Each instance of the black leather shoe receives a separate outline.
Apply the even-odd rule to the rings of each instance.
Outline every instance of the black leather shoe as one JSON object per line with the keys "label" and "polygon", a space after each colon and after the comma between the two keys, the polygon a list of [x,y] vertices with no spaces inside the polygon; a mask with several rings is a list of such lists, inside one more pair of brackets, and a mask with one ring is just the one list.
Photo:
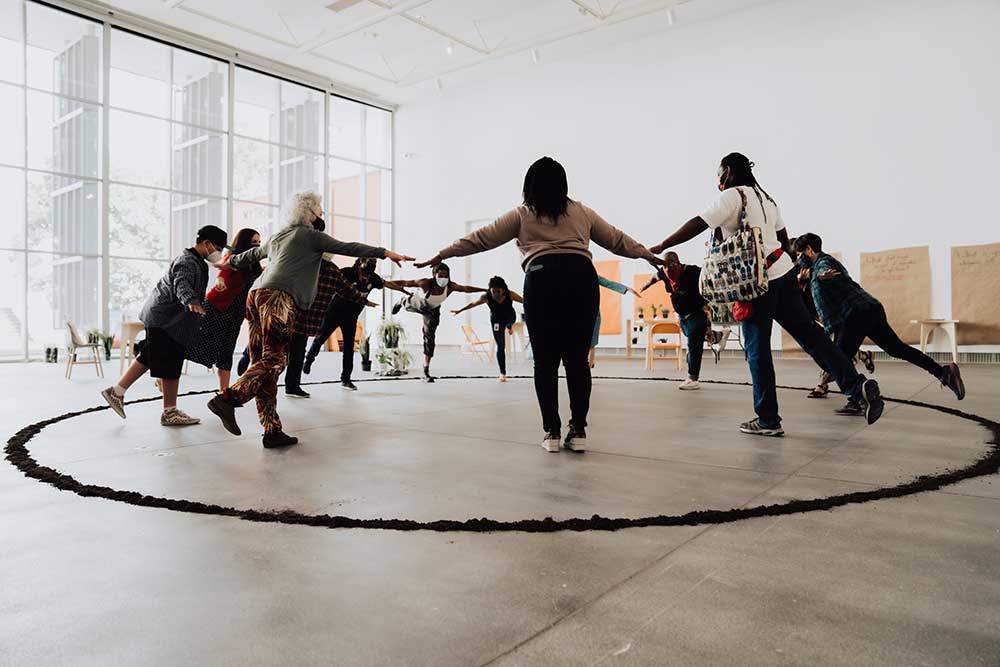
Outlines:
{"label": "black leather shoe", "polygon": [[311,395],[300,387],[296,388],[286,388],[285,393],[286,397],[287,396],[299,398],[309,398]]}
{"label": "black leather shoe", "polygon": [[291,446],[298,443],[298,438],[288,435],[280,431],[272,434],[264,434],[262,438],[263,446],[265,448],[277,448]]}
{"label": "black leather shoe", "polygon": [[236,420],[235,413],[236,406],[224,399],[221,394],[217,394],[208,402],[207,406],[211,412],[219,417],[225,429],[234,435],[241,436],[241,430]]}

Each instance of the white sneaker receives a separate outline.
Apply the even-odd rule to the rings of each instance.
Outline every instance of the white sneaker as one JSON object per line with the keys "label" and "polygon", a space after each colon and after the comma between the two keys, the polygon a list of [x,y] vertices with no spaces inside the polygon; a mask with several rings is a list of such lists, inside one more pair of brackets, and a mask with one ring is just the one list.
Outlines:
{"label": "white sneaker", "polygon": [[557,430],[552,432],[546,432],[545,436],[541,444],[542,448],[551,453],[555,453],[559,452],[561,444],[561,435]]}
{"label": "white sneaker", "polygon": [[689,378],[683,382],[678,386],[679,390],[696,390],[700,389],[700,384],[698,380],[693,380]]}
{"label": "white sneaker", "polygon": [[192,417],[177,408],[171,408],[163,411],[161,415],[161,426],[185,426],[200,424],[200,419]]}

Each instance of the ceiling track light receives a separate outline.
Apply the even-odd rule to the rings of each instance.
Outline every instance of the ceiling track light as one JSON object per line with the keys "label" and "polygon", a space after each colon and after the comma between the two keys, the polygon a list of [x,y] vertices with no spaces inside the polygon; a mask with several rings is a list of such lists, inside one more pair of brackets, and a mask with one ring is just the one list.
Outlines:
{"label": "ceiling track light", "polygon": [[445,51],[448,56],[452,56],[454,53],[454,44],[449,42],[445,49]]}
{"label": "ceiling track light", "polygon": [[673,9],[667,9],[666,15],[667,21],[668,26],[673,26],[675,22],[675,14]]}
{"label": "ceiling track light", "polygon": [[540,61],[540,55],[538,49],[534,48],[530,48],[530,52],[532,60],[537,65]]}

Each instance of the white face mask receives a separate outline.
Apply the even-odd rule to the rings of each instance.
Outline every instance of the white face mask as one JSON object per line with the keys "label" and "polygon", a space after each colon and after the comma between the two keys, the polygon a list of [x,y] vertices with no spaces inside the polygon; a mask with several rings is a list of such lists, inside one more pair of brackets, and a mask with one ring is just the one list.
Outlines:
{"label": "white face mask", "polygon": [[450,283],[450,279],[446,277],[442,278],[443,277],[436,277],[436,282],[438,286],[444,288]]}
{"label": "white face mask", "polygon": [[215,264],[221,261],[222,257],[221,251],[215,250],[206,257],[206,260],[210,263]]}

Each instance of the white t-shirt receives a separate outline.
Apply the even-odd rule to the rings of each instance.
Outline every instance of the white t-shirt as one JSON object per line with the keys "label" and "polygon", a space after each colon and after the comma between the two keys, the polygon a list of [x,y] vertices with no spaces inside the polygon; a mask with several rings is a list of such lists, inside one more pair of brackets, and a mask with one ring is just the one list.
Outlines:
{"label": "white t-shirt", "polygon": [[[760,227],[765,257],[781,247],[776,231],[786,229],[779,208],[760,192],[760,199],[753,188],[748,186],[738,186],[726,189],[712,206],[700,215],[711,229],[722,228],[724,238],[728,238],[739,228],[740,220],[741,200],[738,190],[742,190],[746,197],[747,222],[752,227]],[[784,275],[794,267],[789,253],[785,253],[767,270],[768,280],[774,280]]]}

